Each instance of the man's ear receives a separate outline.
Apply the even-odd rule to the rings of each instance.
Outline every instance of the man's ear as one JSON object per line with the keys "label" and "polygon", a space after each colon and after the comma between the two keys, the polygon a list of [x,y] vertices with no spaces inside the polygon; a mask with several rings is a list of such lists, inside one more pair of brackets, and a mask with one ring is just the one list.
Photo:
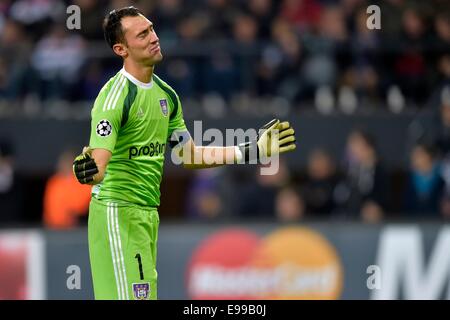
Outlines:
{"label": "man's ear", "polygon": [[120,43],[116,43],[115,45],[114,43],[112,50],[113,48],[114,53],[123,58],[125,58],[128,54],[127,48],[124,44]]}

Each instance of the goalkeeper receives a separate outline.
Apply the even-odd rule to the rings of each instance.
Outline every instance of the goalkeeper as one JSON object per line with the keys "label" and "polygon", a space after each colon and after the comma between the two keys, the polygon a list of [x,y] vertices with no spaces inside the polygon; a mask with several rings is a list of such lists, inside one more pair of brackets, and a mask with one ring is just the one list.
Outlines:
{"label": "goalkeeper", "polygon": [[93,185],[88,224],[88,244],[95,299],[157,299],[157,276],[156,265],[159,218],[157,210],[160,203],[160,183],[162,178],[164,155],[167,145],[173,148],[187,168],[207,168],[229,163],[246,163],[277,155],[295,149],[294,131],[287,122],[281,122],[276,119],[264,126],[255,140],[235,146],[225,147],[203,147],[195,145],[184,123],[182,108],[178,95],[171,87],[154,74],[154,67],[162,58],[159,41],[152,24],[139,10],[131,6],[109,12],[103,23],[105,39],[115,54],[123,58],[123,68],[103,86],[95,101],[92,111],[91,128],[89,147],[84,148],[82,154],[74,160],[73,171],[80,183]]}

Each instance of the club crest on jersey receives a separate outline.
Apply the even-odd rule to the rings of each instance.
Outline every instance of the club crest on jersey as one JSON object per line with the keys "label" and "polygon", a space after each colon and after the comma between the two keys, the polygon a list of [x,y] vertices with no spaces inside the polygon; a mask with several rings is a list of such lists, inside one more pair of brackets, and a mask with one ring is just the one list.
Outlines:
{"label": "club crest on jersey", "polygon": [[146,300],[149,298],[150,294],[150,284],[148,283],[133,283],[133,291],[135,299],[140,300]]}
{"label": "club crest on jersey", "polygon": [[168,114],[168,109],[167,100],[165,99],[160,99],[159,102],[161,109],[162,112],[164,116],[167,116]]}
{"label": "club crest on jersey", "polygon": [[101,120],[100,120],[96,127],[96,131],[97,135],[101,137],[105,137],[110,135],[112,131],[112,127],[109,121],[105,119]]}

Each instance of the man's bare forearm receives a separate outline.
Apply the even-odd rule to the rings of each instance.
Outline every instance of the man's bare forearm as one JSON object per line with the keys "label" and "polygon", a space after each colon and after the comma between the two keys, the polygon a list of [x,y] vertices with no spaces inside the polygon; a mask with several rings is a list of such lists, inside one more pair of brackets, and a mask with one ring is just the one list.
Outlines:
{"label": "man's bare forearm", "polygon": [[238,155],[236,153],[236,147],[232,146],[228,147],[213,147],[195,146],[191,151],[191,152],[186,158],[186,154],[183,158],[183,163],[185,168],[192,169],[201,169],[217,167],[222,166],[228,164],[233,164],[237,162]]}
{"label": "man's bare forearm", "polygon": [[98,169],[98,173],[94,175],[93,179],[94,180],[87,184],[91,185],[95,185],[98,184],[102,182],[104,178],[106,170],[106,168],[112,155],[113,154],[109,151],[104,149],[93,149],[92,152],[92,157],[94,160],[96,164]]}

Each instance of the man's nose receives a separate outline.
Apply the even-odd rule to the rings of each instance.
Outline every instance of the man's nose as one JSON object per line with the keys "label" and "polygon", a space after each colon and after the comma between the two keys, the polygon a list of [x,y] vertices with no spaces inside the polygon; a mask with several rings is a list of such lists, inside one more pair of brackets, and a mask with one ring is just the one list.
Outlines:
{"label": "man's nose", "polygon": [[159,42],[159,39],[155,32],[152,32],[151,37],[151,42],[154,43]]}

